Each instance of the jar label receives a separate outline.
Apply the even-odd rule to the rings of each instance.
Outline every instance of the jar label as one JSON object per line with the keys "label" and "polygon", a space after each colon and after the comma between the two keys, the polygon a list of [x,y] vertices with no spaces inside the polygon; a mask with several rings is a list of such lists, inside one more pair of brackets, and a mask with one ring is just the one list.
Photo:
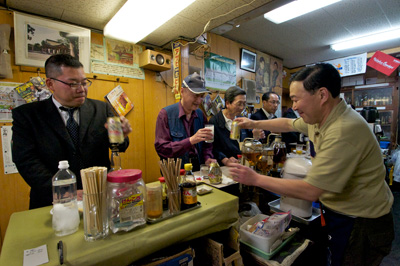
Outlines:
{"label": "jar label", "polygon": [[119,211],[120,217],[120,222],[122,223],[126,222],[130,222],[134,220],[139,219],[144,217],[143,200],[143,194],[141,193],[139,194],[135,194],[128,197],[122,199],[120,202],[119,206],[120,212]]}
{"label": "jar label", "polygon": [[183,203],[186,204],[193,204],[197,203],[197,193],[196,186],[193,190],[193,188],[183,188]]}

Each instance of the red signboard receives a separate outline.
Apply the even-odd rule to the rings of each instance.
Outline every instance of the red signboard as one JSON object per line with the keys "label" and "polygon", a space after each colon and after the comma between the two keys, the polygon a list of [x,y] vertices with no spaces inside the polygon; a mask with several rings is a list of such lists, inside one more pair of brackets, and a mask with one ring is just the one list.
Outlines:
{"label": "red signboard", "polygon": [[400,64],[400,60],[392,56],[386,54],[380,51],[377,51],[368,62],[367,65],[383,73],[388,76],[390,76],[393,72]]}

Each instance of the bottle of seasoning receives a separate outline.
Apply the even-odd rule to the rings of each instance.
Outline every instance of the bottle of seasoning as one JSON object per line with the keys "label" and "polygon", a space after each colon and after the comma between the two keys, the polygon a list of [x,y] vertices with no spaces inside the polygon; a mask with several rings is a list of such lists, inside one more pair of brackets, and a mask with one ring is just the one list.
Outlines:
{"label": "bottle of seasoning", "polygon": [[192,165],[193,164],[189,163],[184,165],[185,170],[186,174],[183,181],[181,185],[182,197],[182,203],[181,210],[183,210],[194,207],[197,205],[197,189],[196,182],[194,176],[192,172]]}
{"label": "bottle of seasoning", "polygon": [[158,179],[161,184],[162,188],[162,196],[163,206],[163,210],[168,210],[168,202],[167,193],[167,189],[165,181],[165,178],[163,177],[159,177]]}
{"label": "bottle of seasoning", "polygon": [[216,162],[214,162],[210,164],[210,168],[208,177],[211,184],[220,184],[222,181],[222,172],[218,163]]}

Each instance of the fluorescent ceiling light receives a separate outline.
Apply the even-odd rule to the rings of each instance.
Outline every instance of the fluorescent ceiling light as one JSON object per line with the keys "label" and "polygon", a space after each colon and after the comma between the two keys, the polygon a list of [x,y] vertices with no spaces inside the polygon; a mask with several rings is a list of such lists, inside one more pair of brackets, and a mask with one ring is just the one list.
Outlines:
{"label": "fluorescent ceiling light", "polygon": [[332,45],[331,44],[331,49],[337,51],[366,45],[385,41],[394,39],[399,38],[400,38],[400,28],[392,30],[378,33],[346,41],[337,43]]}
{"label": "fluorescent ceiling light", "polygon": [[148,0],[142,1],[128,0],[116,14],[107,24],[104,29],[104,36],[131,43],[137,43],[188,6],[196,0],[178,0],[160,1]]}
{"label": "fluorescent ceiling light", "polygon": [[265,18],[277,24],[284,22],[303,15],[313,11],[324,7],[342,0],[296,0],[276,9],[264,14],[264,18]]}

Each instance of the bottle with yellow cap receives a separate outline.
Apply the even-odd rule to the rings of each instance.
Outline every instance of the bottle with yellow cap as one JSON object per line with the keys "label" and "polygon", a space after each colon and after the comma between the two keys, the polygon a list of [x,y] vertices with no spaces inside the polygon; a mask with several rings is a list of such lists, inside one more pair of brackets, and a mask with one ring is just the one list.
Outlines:
{"label": "bottle with yellow cap", "polygon": [[194,176],[192,172],[192,168],[193,168],[191,163],[188,163],[184,165],[184,166],[186,173],[185,177],[181,185],[182,197],[182,203],[181,210],[183,210],[194,207],[197,205],[197,189],[196,182]]}

